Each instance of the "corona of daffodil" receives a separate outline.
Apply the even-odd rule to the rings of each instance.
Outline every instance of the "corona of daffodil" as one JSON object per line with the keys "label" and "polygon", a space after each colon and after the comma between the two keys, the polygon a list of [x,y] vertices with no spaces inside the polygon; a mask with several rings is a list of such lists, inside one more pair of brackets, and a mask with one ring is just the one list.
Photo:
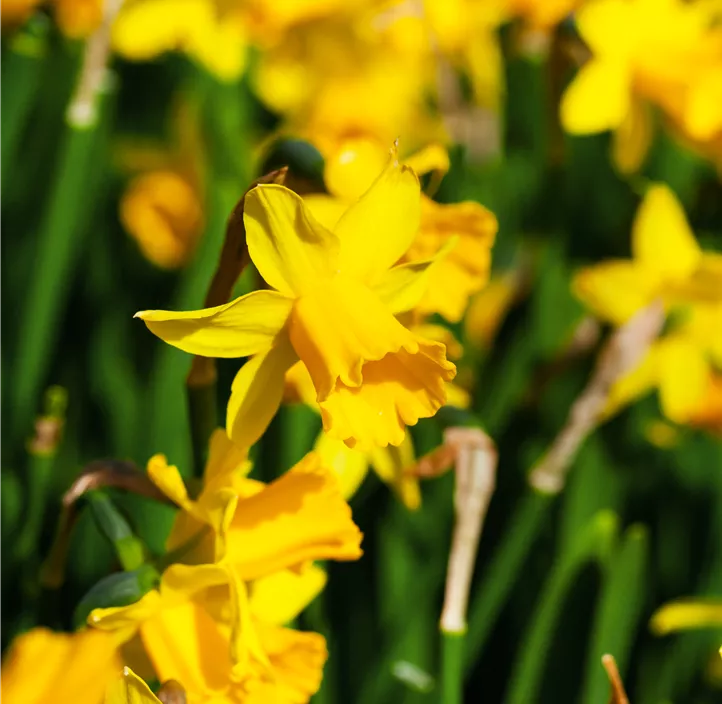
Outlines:
{"label": "corona of daffodil", "polygon": [[617,325],[624,323],[639,310],[656,299],[661,299],[670,313],[669,329],[666,334],[654,343],[639,366],[612,386],[607,411],[608,415],[653,388],[659,388],[662,409],[671,421],[686,423],[704,412],[716,368],[722,367],[722,255],[700,249],[688,224],[683,209],[670,189],[661,184],[650,187],[639,209],[632,231],[633,259],[604,262],[581,271],[573,281],[576,295],[598,316]]}
{"label": "corona of daffodil", "polygon": [[300,358],[313,380],[326,432],[350,445],[398,445],[403,441],[405,426],[415,424],[420,418],[433,416],[446,400],[445,384],[455,376],[455,366],[447,360],[444,345],[416,335],[394,317],[415,307],[424,295],[433,259],[397,265],[417,236],[421,205],[418,179],[412,170],[400,164],[395,149],[386,167],[363,196],[346,210],[332,230],[323,226],[311,214],[301,198],[283,186],[263,185],[250,190],[245,199],[244,220],[250,257],[272,290],[254,292],[216,308],[188,312],[146,311],[137,314],[153,333],[174,346],[194,354],[217,357],[252,356],[235,377],[227,414],[227,429],[234,442],[249,447],[264,431],[282,400],[285,372]]}

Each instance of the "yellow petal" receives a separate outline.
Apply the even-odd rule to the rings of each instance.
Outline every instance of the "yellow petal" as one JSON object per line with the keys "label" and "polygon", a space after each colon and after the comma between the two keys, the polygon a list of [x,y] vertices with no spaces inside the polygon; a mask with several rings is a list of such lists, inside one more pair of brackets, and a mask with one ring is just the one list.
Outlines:
{"label": "yellow petal", "polygon": [[680,337],[669,337],[660,344],[659,359],[659,385],[661,406],[667,418],[678,423],[686,423],[701,405],[709,385],[711,373],[710,366],[703,351],[696,345]]}
{"label": "yellow petal", "polygon": [[99,630],[111,631],[136,629],[143,623],[154,616],[161,609],[161,600],[158,590],[151,590],[138,601],[127,606],[103,608],[95,608],[88,617],[88,623]]}
{"label": "yellow petal", "polygon": [[516,274],[510,273],[493,277],[489,284],[473,298],[468,308],[464,323],[465,339],[478,348],[484,348],[490,345],[499,327],[514,301],[519,287]]}
{"label": "yellow petal", "polygon": [[344,141],[342,145],[327,157],[324,170],[324,181],[329,192],[346,203],[355,201],[365,193],[384,168],[388,158],[388,153],[384,146],[369,138],[358,138]]}
{"label": "yellow petal", "polygon": [[574,294],[597,316],[616,325],[620,325],[627,321],[640,309],[652,302],[659,292],[660,280],[656,272],[625,260],[611,260],[580,270],[574,277],[572,284]]}
{"label": "yellow petal", "polygon": [[364,449],[375,446],[400,445],[405,437],[405,426],[415,424],[420,418],[431,417],[446,401],[445,383],[453,378],[456,372],[455,366],[446,359],[443,345],[418,338],[419,351],[411,354],[405,350],[388,355],[381,360],[365,364],[363,368],[363,384],[359,387],[349,387],[339,384],[324,402],[320,403],[324,429],[334,437],[344,440],[349,447],[359,446]]}
{"label": "yellow petal", "polygon": [[204,471],[204,492],[226,487],[234,488],[238,480],[248,475],[253,465],[248,458],[248,448],[232,441],[225,430],[217,429],[212,433],[209,443],[208,459]]}
{"label": "yellow petal", "polygon": [[128,667],[124,667],[121,677],[117,678],[107,689],[105,697],[105,704],[160,704],[160,700],[154,695],[146,683],[140,678]]}
{"label": "yellow petal", "polygon": [[450,161],[447,149],[442,144],[430,144],[404,159],[404,163],[420,175],[426,174],[430,172],[435,172],[441,176],[447,173],[450,167]]}
{"label": "yellow petal", "polygon": [[582,67],[563,95],[561,103],[561,120],[565,130],[573,134],[589,134],[618,128],[624,121],[630,108],[631,81],[627,66],[622,62],[593,59]]}
{"label": "yellow petal", "polygon": [[603,413],[604,418],[609,418],[628,405],[651,391],[659,383],[659,343],[655,342],[637,367],[614,383],[610,389]]}
{"label": "yellow petal", "polygon": [[327,581],[326,572],[316,565],[310,564],[303,567],[300,571],[292,570],[282,570],[253,581],[250,586],[250,609],[254,617],[264,623],[280,626],[293,620],[323,589]]}
{"label": "yellow petal", "polygon": [[325,640],[321,635],[314,633],[303,633],[293,630],[258,623],[258,628],[262,646],[268,654],[272,668],[273,678],[264,678],[249,684],[247,693],[243,698],[244,704],[266,704],[270,702],[289,702],[298,703],[307,702],[321,685],[323,667],[328,655]]}
{"label": "yellow petal", "polygon": [[321,432],[318,437],[313,450],[318,454],[323,465],[332,469],[337,475],[342,496],[348,500],[354,495],[368,473],[369,463],[367,455],[361,451],[349,448],[343,441],[330,437],[326,432]]}
{"label": "yellow petal", "polygon": [[411,510],[417,509],[421,503],[421,496],[418,479],[405,472],[416,462],[411,434],[406,430],[404,441],[398,447],[390,446],[383,448],[374,448],[369,452],[372,465],[378,476],[393,488],[399,498],[406,507]]}
{"label": "yellow petal", "polygon": [[315,286],[319,279],[331,277],[338,269],[338,259],[339,245],[337,237],[315,220],[299,196],[283,186],[270,184],[258,186],[245,196],[244,219],[250,256],[264,279],[270,286],[287,295],[296,296]]}
{"label": "yellow petal", "polygon": [[75,704],[96,704],[102,700],[106,687],[119,672],[121,666],[117,653],[117,642],[113,635],[89,629],[74,633],[56,633],[44,628],[35,628],[13,640],[3,663],[0,687],[3,701],[12,704],[45,704],[49,702],[71,702]]}
{"label": "yellow petal", "polygon": [[168,464],[165,456],[161,454],[156,454],[148,461],[147,468],[148,475],[152,482],[172,501],[178,506],[187,511],[192,511],[192,503],[188,496],[187,490],[184,481],[179,472],[176,466]]}
{"label": "yellow petal", "polygon": [[435,256],[429,259],[416,261],[398,265],[386,272],[375,287],[375,292],[392,313],[397,314],[408,311],[416,307],[427,292],[432,283],[434,272],[442,266],[442,262],[447,259],[452,251],[459,243],[459,237],[453,237],[438,252]]}
{"label": "yellow petal", "polygon": [[288,403],[303,403],[315,410],[318,410],[316,399],[316,392],[310,375],[306,367],[300,360],[290,368],[286,373],[284,399]]}
{"label": "yellow petal", "polygon": [[283,393],[285,373],[298,360],[287,336],[279,336],[276,345],[266,352],[253,357],[239,370],[232,384],[231,395],[227,408],[226,427],[229,437],[239,446],[248,448],[256,442],[265,431],[280,405]]}
{"label": "yellow petal", "polygon": [[[672,305],[699,304],[722,304],[722,255],[712,252],[702,252],[696,267],[692,275],[679,281],[668,283],[665,287],[664,295],[665,301]],[[700,310],[703,306],[695,305],[695,310]],[[712,327],[709,331],[716,328]]]}
{"label": "yellow petal", "polygon": [[412,334],[398,322],[374,292],[358,282],[340,275],[298,299],[294,307],[289,323],[290,338],[298,355],[308,369],[320,400],[326,398],[338,380],[349,386],[358,386],[362,381],[361,369],[365,361],[379,359],[402,348],[412,353],[416,351],[417,344]]}
{"label": "yellow petal", "polygon": [[139,312],[134,316],[143,319],[151,332],[169,344],[189,353],[212,357],[232,358],[248,356],[269,348],[288,318],[292,305],[291,300],[273,291],[256,291],[221,306],[193,311],[180,312],[153,310]]}
{"label": "yellow petal", "polygon": [[579,32],[585,41],[591,48],[595,54],[603,54],[612,53],[624,55],[633,41],[636,27],[630,25],[631,14],[634,4],[623,0],[606,0],[595,2],[589,2],[579,9],[575,16],[575,21]]}
{"label": "yellow petal", "polygon": [[619,170],[624,174],[630,174],[639,170],[648,152],[653,137],[653,125],[649,106],[637,99],[632,101],[629,112],[618,128],[614,131],[613,140],[613,160]]}
{"label": "yellow petal", "polygon": [[348,203],[338,198],[323,194],[311,194],[304,197],[304,202],[314,218],[326,228],[332,231],[335,227],[341,217],[348,207]]}
{"label": "yellow petal", "polygon": [[340,268],[343,273],[357,278],[364,282],[372,284],[405,254],[417,233],[420,220],[420,188],[418,179],[411,169],[399,163],[395,147],[386,167],[360,199],[347,210],[336,225],[335,232],[341,243]]}
{"label": "yellow petal", "polygon": [[648,189],[637,213],[632,232],[632,249],[634,258],[648,268],[667,278],[682,279],[692,274],[700,260],[701,252],[687,221],[684,211],[676,196],[670,188],[663,184],[655,184]]}
{"label": "yellow petal", "polygon": [[341,495],[336,477],[332,471],[321,467],[318,456],[311,452],[294,468],[253,496],[240,500],[229,534],[227,560],[233,564],[240,578],[249,581],[307,561],[324,559],[353,560],[361,556],[360,544],[362,536],[351,517],[351,510]]}
{"label": "yellow petal", "polygon": [[662,635],[676,631],[697,628],[716,628],[722,626],[722,602],[715,600],[691,599],[691,598],[671,602],[663,606],[654,613],[649,626],[655,634]]}
{"label": "yellow petal", "polygon": [[692,138],[702,141],[710,140],[722,130],[722,65],[718,61],[718,65],[703,72],[701,70],[699,76],[695,76],[685,110],[685,125]]}

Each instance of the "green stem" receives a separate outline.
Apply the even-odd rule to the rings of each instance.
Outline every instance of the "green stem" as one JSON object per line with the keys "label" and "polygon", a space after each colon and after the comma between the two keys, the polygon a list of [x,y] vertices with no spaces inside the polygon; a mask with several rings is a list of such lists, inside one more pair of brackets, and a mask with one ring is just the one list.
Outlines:
{"label": "green stem", "polygon": [[442,632],[442,657],[441,688],[443,704],[459,704],[463,703],[464,666],[464,655],[465,633],[448,633]]}
{"label": "green stem", "polygon": [[467,639],[464,661],[467,674],[473,667],[485,643],[510,591],[518,578],[524,562],[534,542],[537,538],[550,508],[554,497],[533,492],[528,494],[522,501],[509,522],[510,526],[504,533],[490,564],[484,568],[481,584],[476,589],[477,597],[472,601],[469,612]]}
{"label": "green stem", "polygon": [[37,394],[47,372],[76,264],[82,247],[90,205],[93,201],[93,188],[99,179],[92,177],[92,163],[97,161],[97,124],[83,129],[67,125],[62,145],[59,166],[44,219],[35,246],[37,256],[25,303],[21,311],[21,323],[15,357],[14,383],[11,390],[12,434],[16,440],[25,433],[36,403]]}
{"label": "green stem", "polygon": [[13,163],[13,158],[22,136],[39,85],[42,65],[47,51],[50,23],[47,17],[37,14],[21,29],[12,37],[9,48],[3,58],[2,75],[2,89],[1,160],[1,174],[3,183],[6,183],[9,165]]}
{"label": "green stem", "polygon": [[539,604],[527,633],[523,639],[523,648],[513,668],[508,696],[504,700],[509,704],[531,704],[538,700],[547,655],[557,621],[565,602],[565,598],[582,567],[591,560],[607,557],[617,530],[617,518],[612,512],[602,511],[597,514],[569,551],[558,560],[542,590]]}

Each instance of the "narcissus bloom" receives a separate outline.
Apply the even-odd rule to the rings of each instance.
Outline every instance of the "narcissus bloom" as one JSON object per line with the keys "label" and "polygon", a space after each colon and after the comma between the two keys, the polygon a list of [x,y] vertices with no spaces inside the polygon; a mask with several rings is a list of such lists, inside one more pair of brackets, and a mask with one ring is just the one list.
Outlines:
{"label": "narcissus bloom", "polygon": [[711,2],[686,2],[682,0],[597,0],[586,4],[575,14],[578,30],[592,52],[592,57],[581,69],[565,93],[561,105],[561,118],[565,129],[574,134],[587,134],[608,130],[616,130],[615,154],[621,170],[632,171],[638,167],[650,142],[651,119],[646,106],[652,104],[662,108],[685,134],[695,140],[708,140],[722,128],[722,105],[709,88],[708,80],[714,84],[722,59],[722,44],[719,27],[714,26],[721,10]]}
{"label": "narcissus bloom", "polygon": [[46,704],[53,701],[77,704],[100,704],[108,685],[121,670],[121,663],[117,652],[118,640],[114,635],[86,629],[72,634],[53,632],[44,628],[36,628],[15,639],[3,664],[1,684],[2,700],[7,704]]}
{"label": "narcissus bloom", "polygon": [[662,410],[671,421],[687,423],[704,408],[715,368],[722,365],[722,255],[701,250],[690,229],[683,210],[672,191],[662,185],[654,185],[648,190],[636,217],[632,234],[633,259],[606,262],[584,269],[575,277],[573,285],[576,294],[598,316],[620,326],[639,310],[656,299],[661,299],[671,314],[669,331],[653,345],[639,366],[612,386],[607,409],[607,416],[653,388],[659,388]]}
{"label": "narcissus bloom", "polygon": [[326,432],[352,446],[397,445],[403,441],[405,426],[415,424],[420,418],[433,416],[446,400],[445,384],[455,376],[455,366],[446,359],[445,346],[412,333],[394,316],[414,308],[425,294],[428,271],[434,259],[397,265],[417,235],[421,210],[419,182],[413,171],[399,163],[395,150],[386,167],[366,193],[348,208],[332,230],[317,222],[300,197],[283,186],[261,185],[248,192],[245,201],[244,220],[250,257],[272,290],[255,292],[215,308],[189,312],[145,311],[137,314],[153,333],[170,344],[193,354],[217,357],[253,356],[234,379],[227,415],[227,430],[234,441],[247,448],[260,437],[278,408],[283,393],[285,372],[300,358],[313,380]]}

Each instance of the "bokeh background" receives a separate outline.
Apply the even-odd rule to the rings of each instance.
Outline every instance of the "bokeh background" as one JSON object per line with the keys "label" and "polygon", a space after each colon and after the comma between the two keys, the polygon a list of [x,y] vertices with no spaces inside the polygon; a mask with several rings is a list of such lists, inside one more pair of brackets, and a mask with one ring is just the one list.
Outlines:
{"label": "bokeh background", "polygon": [[[459,378],[471,393],[471,414],[496,441],[500,459],[497,485],[482,536],[471,602],[466,660],[468,701],[510,701],[512,688],[526,693],[520,702],[605,702],[609,689],[598,657],[613,651],[634,704],[720,701],[722,630],[713,628],[659,637],[647,625],[657,607],[680,596],[722,597],[722,454],[720,412],[702,427],[665,420],[656,393],[647,394],[600,426],[581,447],[562,496],[541,503],[530,497],[525,475],[558,433],[590,374],[609,325],[595,320],[571,291],[579,267],[629,255],[633,218],[649,182],[665,182],[676,194],[703,249],[722,250],[722,187],[714,155],[670,123],[667,109],[650,98],[649,148],[635,164],[620,163],[611,133],[570,135],[558,117],[562,94],[591,53],[574,20],[580,3],[429,3],[289,3],[129,0],[119,14],[92,119],[73,117],[87,36],[97,36],[103,2],[59,0],[46,6],[3,2],[2,83],[2,441],[2,644],[36,624],[69,630],[77,603],[98,580],[117,568],[115,553],[84,508],[70,542],[65,582],[55,590],[41,584],[38,573],[55,535],[61,496],[84,465],[97,458],[130,459],[142,467],[153,453],[162,452],[188,476],[194,467],[184,386],[191,358],[154,338],[133,315],[137,310],[200,308],[221,249],[227,216],[252,180],[280,165],[290,165],[289,185],[301,193],[324,192],[324,167],[342,138],[377,140],[387,149],[396,136],[406,154],[434,141],[447,148],[451,164],[433,197],[441,203],[475,200],[495,213],[500,225],[493,250],[491,283],[473,298],[465,320],[450,327],[464,347]],[[371,473],[350,502],[364,537],[364,557],[357,563],[329,564],[329,586],[301,617],[301,625],[326,634],[331,655],[317,702],[437,702],[438,625],[452,520],[452,474],[423,483],[421,508],[411,512]],[[287,404],[253,451],[256,476],[271,480],[310,450],[321,427],[316,413],[301,405]],[[151,552],[161,554],[174,511],[117,491],[111,494]],[[418,456],[439,445],[446,415],[411,428]],[[31,439],[38,416],[63,417],[62,433],[39,451]],[[220,412],[241,360],[220,361]],[[410,18],[435,23],[436,43],[412,27],[378,38]],[[500,549],[525,555],[507,580],[497,561]],[[262,285],[251,266],[235,287],[238,295]],[[495,588],[501,591],[491,613],[479,600]],[[648,0],[650,24],[661,10]]]}

